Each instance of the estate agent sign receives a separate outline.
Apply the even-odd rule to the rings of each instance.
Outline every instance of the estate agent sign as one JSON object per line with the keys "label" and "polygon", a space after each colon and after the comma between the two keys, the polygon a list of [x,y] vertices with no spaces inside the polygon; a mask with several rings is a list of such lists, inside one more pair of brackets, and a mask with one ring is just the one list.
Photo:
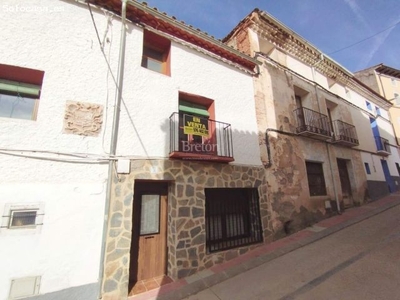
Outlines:
{"label": "estate agent sign", "polygon": [[185,113],[184,118],[184,134],[200,136],[205,137],[209,137],[208,124],[208,119],[196,117],[197,116],[186,115]]}

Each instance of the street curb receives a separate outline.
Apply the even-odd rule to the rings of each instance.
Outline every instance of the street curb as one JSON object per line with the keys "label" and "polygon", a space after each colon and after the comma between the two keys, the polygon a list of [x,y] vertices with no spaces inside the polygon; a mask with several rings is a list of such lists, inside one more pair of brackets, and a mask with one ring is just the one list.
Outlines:
{"label": "street curb", "polygon": [[[359,207],[352,208],[339,215],[323,220],[315,225],[326,228],[317,232],[313,231],[308,228],[302,230],[294,234],[267,244],[262,245],[250,251],[243,255],[224,263],[220,264],[191,276],[153,290],[127,298],[130,300],[180,300],[195,294],[242,273],[255,268],[298,249],[322,239],[346,228],[361,222],[396,206],[400,205],[400,193],[395,193],[386,197]],[[336,221],[338,222],[333,225],[328,224]]]}

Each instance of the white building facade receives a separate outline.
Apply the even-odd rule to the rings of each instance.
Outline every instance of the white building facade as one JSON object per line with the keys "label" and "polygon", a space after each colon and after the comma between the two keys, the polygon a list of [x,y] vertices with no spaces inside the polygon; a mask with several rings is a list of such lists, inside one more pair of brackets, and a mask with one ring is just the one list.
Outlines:
{"label": "white building facade", "polygon": [[[97,6],[73,1],[5,1],[1,4],[4,11],[0,24],[4,31],[1,45],[0,74],[1,169],[0,202],[1,219],[0,244],[4,258],[0,264],[0,299],[15,299],[21,297],[36,299],[70,299],[125,298],[138,280],[147,277],[168,276],[174,280],[195,273],[249,249],[263,240],[261,226],[264,216],[259,204],[266,200],[263,185],[263,167],[260,159],[254,105],[252,77],[255,73],[255,60],[192,28],[134,1],[127,2],[126,44],[121,43],[121,1],[96,1]],[[231,217],[209,217],[204,204],[222,191],[226,195],[239,194],[237,209],[244,205],[251,210],[246,217],[230,211]],[[161,273],[143,274],[139,266],[147,261],[137,246],[146,237],[162,234],[160,259]],[[218,231],[218,218],[237,224],[236,231],[229,230],[228,236],[248,234],[244,241],[221,245],[217,240],[227,236],[226,230]],[[114,114],[117,74],[124,74],[120,116],[116,118]],[[160,210],[158,221],[142,212],[149,207],[154,210],[155,204]],[[117,73],[121,47],[125,50],[123,73]],[[112,132],[116,133],[116,155],[111,154]],[[244,218],[249,218],[249,228],[242,227]],[[154,222],[158,222],[157,232],[151,232]],[[205,229],[215,226],[214,234]],[[154,21],[164,26],[156,29]],[[118,133],[112,124],[119,124]],[[214,214],[223,214],[214,207]]]}

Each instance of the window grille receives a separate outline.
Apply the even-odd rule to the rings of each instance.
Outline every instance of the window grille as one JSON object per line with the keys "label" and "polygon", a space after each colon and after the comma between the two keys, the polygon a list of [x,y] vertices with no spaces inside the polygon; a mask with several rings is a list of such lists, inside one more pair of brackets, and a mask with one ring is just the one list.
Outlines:
{"label": "window grille", "polygon": [[253,188],[211,188],[205,189],[206,201],[206,231],[207,235],[206,242],[207,250],[209,253],[238,247],[261,242],[263,241],[259,207],[259,199],[257,189]]}
{"label": "window grille", "polygon": [[322,163],[314,162],[306,162],[307,175],[308,179],[309,188],[310,196],[316,196],[327,195],[326,187],[324,178],[323,169]]}

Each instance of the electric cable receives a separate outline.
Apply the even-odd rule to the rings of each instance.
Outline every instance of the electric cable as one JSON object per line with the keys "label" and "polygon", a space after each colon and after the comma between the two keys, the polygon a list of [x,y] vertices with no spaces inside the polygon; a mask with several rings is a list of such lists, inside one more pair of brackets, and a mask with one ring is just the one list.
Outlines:
{"label": "electric cable", "polygon": [[352,47],[359,44],[376,36],[400,24],[400,21],[398,21],[398,22],[376,33],[359,41],[345,47],[329,53],[326,53],[329,55],[334,54]]}

